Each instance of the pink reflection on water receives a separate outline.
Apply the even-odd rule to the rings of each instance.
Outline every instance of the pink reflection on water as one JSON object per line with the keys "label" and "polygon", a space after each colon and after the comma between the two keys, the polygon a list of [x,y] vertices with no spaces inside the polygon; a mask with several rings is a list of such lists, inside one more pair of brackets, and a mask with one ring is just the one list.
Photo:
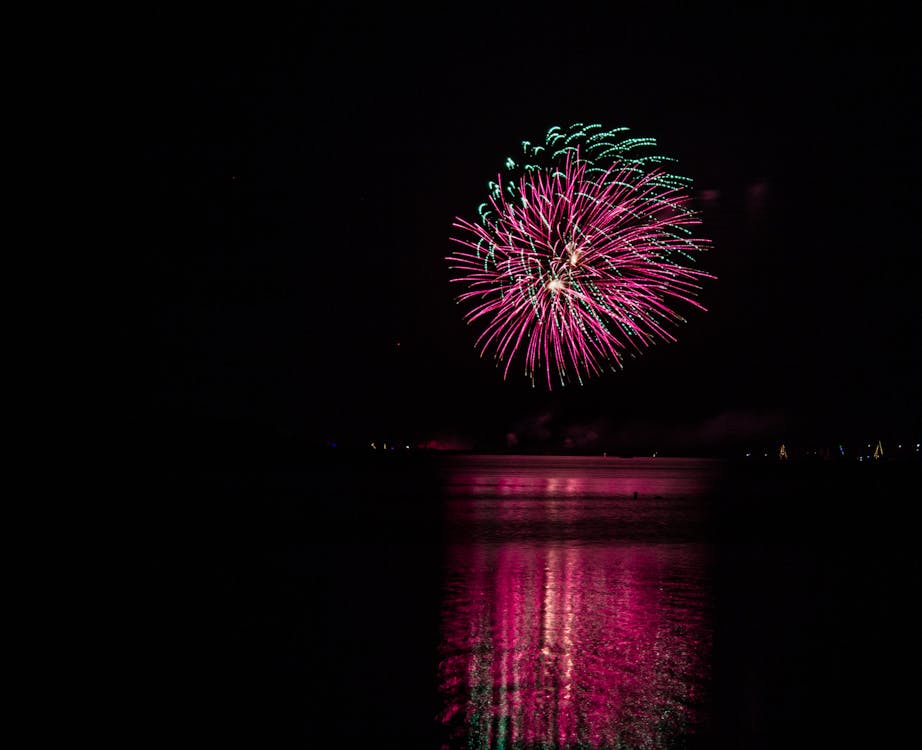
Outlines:
{"label": "pink reflection on water", "polygon": [[708,677],[711,642],[706,547],[690,544],[656,544],[596,545],[513,542],[498,544],[453,545],[449,550],[439,678],[448,747],[668,747],[694,730],[701,717]]}
{"label": "pink reflection on water", "polygon": [[722,476],[723,463],[697,459],[608,459],[589,457],[479,456],[458,461],[448,474],[449,515],[446,519],[449,528],[483,541],[513,538],[586,539],[616,539],[685,540],[699,535],[706,526],[709,495]]}
{"label": "pink reflection on water", "polygon": [[722,462],[703,459],[659,458],[638,458],[632,459],[588,457],[503,456],[476,456],[459,461],[449,476],[449,489],[455,497],[518,497],[539,498],[602,497],[609,498],[630,497],[678,497],[701,496],[710,490],[722,472]]}

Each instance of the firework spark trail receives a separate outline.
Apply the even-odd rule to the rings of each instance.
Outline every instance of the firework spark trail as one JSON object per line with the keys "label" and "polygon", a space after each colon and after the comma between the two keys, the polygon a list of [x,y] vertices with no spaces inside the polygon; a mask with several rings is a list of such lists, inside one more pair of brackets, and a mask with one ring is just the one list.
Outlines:
{"label": "firework spark trail", "polygon": [[665,156],[635,157],[631,152],[654,144],[652,139],[629,138],[618,140],[619,130],[603,131],[599,125],[574,125],[568,134],[557,127],[550,129],[542,147],[523,142],[527,163],[521,166],[508,158],[509,180],[498,174],[487,201],[478,207],[479,223],[457,218],[452,226],[465,236],[451,238],[463,248],[449,255],[453,278],[467,287],[458,297],[459,303],[473,304],[465,319],[483,326],[475,345],[484,353],[491,350],[504,367],[504,378],[520,354],[524,359],[526,375],[532,379],[543,369],[549,389],[556,374],[561,384],[622,367],[625,351],[638,353],[659,341],[675,341],[668,326],[686,320],[669,305],[676,300],[704,309],[694,298],[702,280],[713,276],[690,265],[709,241],[692,237],[691,227],[701,224],[685,190],[689,181],[660,168]]}

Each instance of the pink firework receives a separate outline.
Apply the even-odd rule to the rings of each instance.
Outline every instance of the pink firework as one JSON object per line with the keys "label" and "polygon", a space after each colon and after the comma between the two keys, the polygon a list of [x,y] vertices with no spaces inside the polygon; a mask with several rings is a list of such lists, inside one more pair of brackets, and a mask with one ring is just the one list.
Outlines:
{"label": "pink firework", "polygon": [[448,256],[454,281],[467,287],[458,297],[459,303],[473,305],[466,316],[468,322],[483,327],[476,342],[481,354],[492,351],[507,377],[513,362],[524,360],[524,372],[533,382],[541,372],[550,389],[555,378],[562,384],[621,368],[625,354],[638,353],[659,341],[675,341],[669,328],[685,320],[672,306],[678,301],[705,310],[695,299],[701,279],[714,277],[690,264],[708,241],[693,238],[689,227],[701,224],[680,179],[657,168],[645,168],[643,160],[618,158],[605,169],[580,154],[579,146],[566,149],[558,165],[547,168],[529,167],[505,185],[499,176],[488,203],[482,205],[480,223],[457,218],[453,225],[463,236],[451,239],[463,247]]}

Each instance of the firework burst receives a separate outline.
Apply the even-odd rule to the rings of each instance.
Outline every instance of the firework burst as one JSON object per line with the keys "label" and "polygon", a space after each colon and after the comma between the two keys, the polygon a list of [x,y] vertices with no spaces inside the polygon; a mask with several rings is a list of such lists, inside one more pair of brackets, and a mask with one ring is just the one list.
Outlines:
{"label": "firework burst", "polygon": [[451,238],[462,247],[448,256],[453,280],[465,286],[457,301],[470,306],[465,319],[481,328],[476,344],[482,353],[492,352],[507,376],[514,361],[523,361],[525,373],[534,383],[537,377],[546,381],[549,388],[621,368],[625,357],[640,352],[659,341],[675,341],[671,328],[685,320],[672,306],[677,303],[704,309],[695,299],[702,279],[714,277],[694,267],[696,256],[709,241],[693,237],[691,227],[701,224],[687,191],[691,182],[662,168],[670,160],[660,155],[642,155],[656,143],[650,138],[626,138],[626,128],[604,131],[600,125],[576,125],[566,130],[554,126],[540,146],[524,141],[521,162],[506,159],[505,172],[489,183],[490,198],[478,208],[478,221],[457,218],[453,224],[461,236]]}

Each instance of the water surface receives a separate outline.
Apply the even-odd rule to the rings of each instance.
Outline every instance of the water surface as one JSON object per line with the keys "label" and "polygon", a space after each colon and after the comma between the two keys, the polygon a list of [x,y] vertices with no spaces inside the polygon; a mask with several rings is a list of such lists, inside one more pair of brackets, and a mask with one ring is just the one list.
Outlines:
{"label": "water surface", "polygon": [[123,655],[139,679],[124,745],[161,747],[181,741],[259,747],[507,747],[738,748],[897,747],[911,727],[920,696],[917,599],[922,573],[913,513],[922,485],[917,466],[742,464],[664,459],[408,455],[324,455],[282,468],[236,466],[218,470],[189,469],[165,474],[143,493],[136,522],[121,527],[144,555],[144,574],[134,585],[138,634]]}
{"label": "water surface", "polygon": [[709,493],[720,475],[720,463],[696,460],[502,456],[458,458],[446,467],[446,534],[439,672],[445,747],[662,748],[684,746],[707,720],[712,641],[712,550],[701,534],[707,515]]}

